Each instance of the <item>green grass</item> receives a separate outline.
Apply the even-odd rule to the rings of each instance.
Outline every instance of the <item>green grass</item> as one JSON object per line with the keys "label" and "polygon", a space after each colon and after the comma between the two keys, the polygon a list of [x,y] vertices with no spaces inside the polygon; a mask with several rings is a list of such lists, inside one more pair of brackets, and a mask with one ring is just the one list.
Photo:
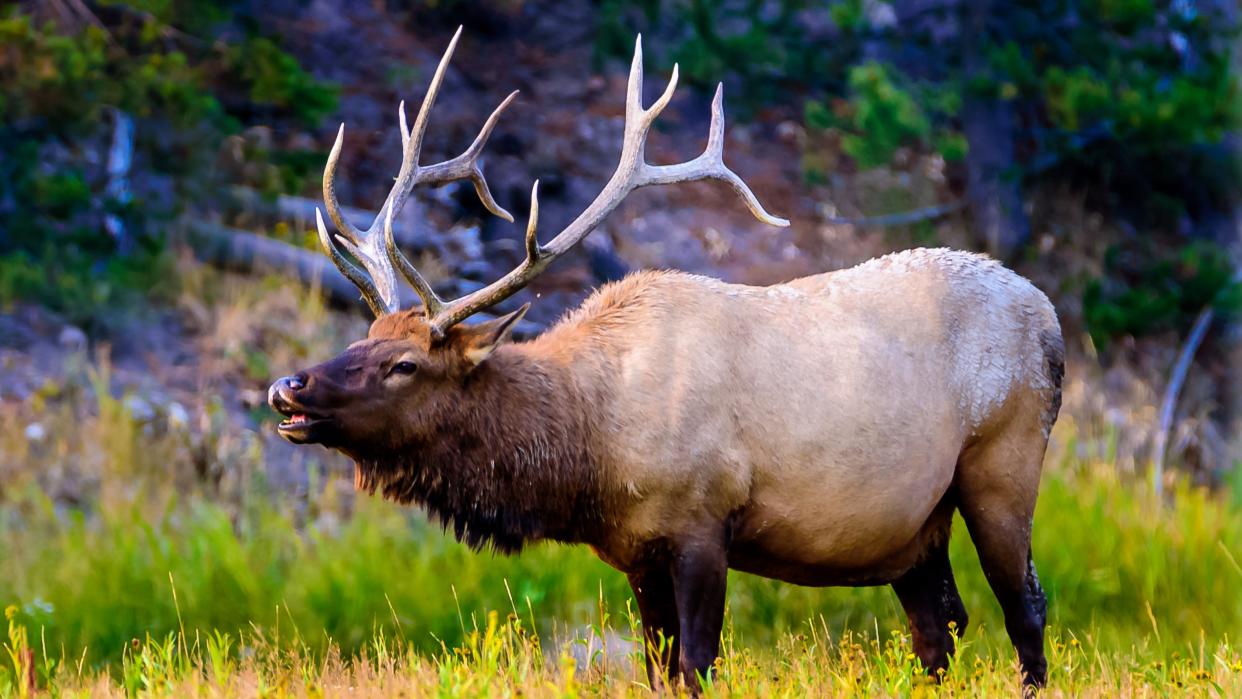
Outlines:
{"label": "green grass", "polygon": [[[362,681],[421,693],[570,692],[566,687],[609,693],[636,691],[641,673],[623,658],[605,672],[594,666],[572,672],[556,640],[604,626],[630,638],[634,624],[626,581],[583,547],[539,545],[514,558],[470,551],[425,522],[417,511],[347,494],[338,477],[317,476],[309,496],[280,495],[256,476],[265,457],[257,442],[228,445],[225,433],[212,438],[134,424],[116,401],[104,400],[89,411],[36,399],[18,411],[0,411],[0,482],[0,604],[13,605],[11,648],[31,647],[37,685],[96,693],[142,688],[173,695],[207,690],[247,694],[281,684],[297,695]],[[1063,429],[1046,469],[1035,525],[1034,555],[1049,599],[1051,681],[1069,694],[1160,693],[1183,686],[1226,695],[1242,689],[1242,661],[1233,645],[1242,629],[1242,510],[1225,495],[1181,485],[1158,504],[1140,479],[1120,478],[1111,464],[1080,460]],[[903,616],[889,588],[815,590],[734,574],[730,577],[728,645],[720,682],[724,693],[800,694],[810,685],[832,694],[904,694],[927,691],[912,670]],[[956,523],[951,555],[971,622],[952,680],[937,691],[1000,691],[1016,686],[1017,671],[998,611],[960,521]],[[0,656],[0,695],[19,691],[23,654]],[[191,477],[207,451],[229,472],[211,488]],[[35,415],[48,427],[50,438],[30,444],[21,429]],[[43,495],[61,490],[78,483],[75,506]],[[233,667],[230,681],[221,680],[220,662]]]}

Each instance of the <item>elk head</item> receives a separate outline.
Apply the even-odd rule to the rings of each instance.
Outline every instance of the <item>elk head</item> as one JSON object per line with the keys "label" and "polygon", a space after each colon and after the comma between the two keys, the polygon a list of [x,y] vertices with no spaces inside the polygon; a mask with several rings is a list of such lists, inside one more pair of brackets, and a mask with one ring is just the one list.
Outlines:
{"label": "elk head", "polygon": [[[326,211],[340,233],[331,237],[317,209],[317,226],[323,248],[343,274],[355,284],[376,316],[367,338],[350,346],[340,356],[271,384],[268,403],[287,418],[278,428],[281,434],[295,443],[318,443],[355,455],[362,451],[394,449],[444,429],[444,414],[460,409],[468,385],[495,350],[505,343],[526,309],[475,325],[459,325],[463,320],[510,297],[591,232],[632,191],[643,186],[718,178],[732,186],[759,221],[785,227],[789,221],[768,214],[744,182],[722,162],[724,130],[721,87],[716,90],[707,145],[703,153],[690,161],[669,165],[651,165],[644,158],[645,139],[655,119],[671,100],[679,72],[675,65],[667,88],[650,108],[641,107],[642,67],[641,36],[636,43],[627,89],[624,135],[619,165],[599,195],[576,219],[544,245],[537,240],[538,181],[532,188],[523,262],[499,280],[462,298],[444,301],[395,245],[391,221],[415,187],[471,179],[483,204],[495,214],[512,222],[512,216],[494,201],[478,163],[479,156],[501,113],[517,95],[512,92],[493,112],[470,147],[456,158],[429,166],[418,163],[429,114],[460,33],[459,28],[441,60],[411,130],[407,130],[404,103],[398,112],[404,153],[395,184],[368,231],[359,230],[343,216],[335,194],[335,173],[343,142],[343,125],[329,156],[323,181]],[[399,271],[423,302],[420,308],[400,310],[395,271]]]}

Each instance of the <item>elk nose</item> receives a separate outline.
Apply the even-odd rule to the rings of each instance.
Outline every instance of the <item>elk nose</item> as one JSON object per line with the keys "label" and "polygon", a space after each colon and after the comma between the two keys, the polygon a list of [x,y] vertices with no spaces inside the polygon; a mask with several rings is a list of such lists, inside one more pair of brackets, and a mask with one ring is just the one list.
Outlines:
{"label": "elk nose", "polygon": [[295,375],[283,377],[277,380],[269,387],[268,400],[270,406],[279,410],[293,402],[293,394],[307,385],[307,377],[303,372]]}

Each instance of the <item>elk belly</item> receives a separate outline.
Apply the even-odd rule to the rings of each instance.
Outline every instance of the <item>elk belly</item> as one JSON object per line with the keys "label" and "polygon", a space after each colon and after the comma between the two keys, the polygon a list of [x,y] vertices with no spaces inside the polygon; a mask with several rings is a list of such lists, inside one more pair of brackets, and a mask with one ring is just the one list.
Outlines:
{"label": "elk belly", "polygon": [[942,457],[915,469],[906,464],[873,465],[867,470],[831,466],[801,471],[811,477],[799,478],[786,472],[786,481],[756,488],[750,503],[739,513],[730,552],[730,564],[737,569],[800,584],[811,585],[873,584],[892,580],[916,562],[928,540],[939,535],[949,521],[937,507],[951,484],[954,462],[952,457]]}

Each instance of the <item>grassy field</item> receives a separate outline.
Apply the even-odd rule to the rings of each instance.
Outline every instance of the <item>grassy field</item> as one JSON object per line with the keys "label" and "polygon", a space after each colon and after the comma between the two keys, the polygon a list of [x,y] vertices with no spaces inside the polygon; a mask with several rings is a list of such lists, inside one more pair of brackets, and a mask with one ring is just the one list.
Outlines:
{"label": "grassy field", "polygon": [[[70,400],[37,402],[0,413],[0,605],[8,606],[6,652],[0,659],[0,695],[21,695],[32,687],[58,695],[370,695],[445,696],[639,694],[646,692],[626,581],[582,548],[540,545],[515,558],[470,551],[425,522],[418,512],[350,494],[344,479],[321,467],[307,493],[281,494],[264,481],[262,440],[216,443],[172,425],[139,425],[115,399],[81,406]],[[1087,443],[1068,417],[1055,432],[1036,518],[1034,554],[1050,603],[1050,693],[1059,696],[1177,695],[1242,696],[1242,507],[1234,487],[1213,493],[1179,483],[1158,503],[1140,477],[1121,477],[1108,457],[1108,436]],[[1014,695],[1018,690],[1016,661],[963,526],[958,521],[951,553],[971,623],[961,639],[962,651],[943,686],[928,685],[917,672],[900,608],[888,588],[812,590],[736,574],[731,578],[725,655],[711,693],[721,695]],[[205,484],[201,474],[206,453],[227,470]],[[49,437],[31,441],[24,428],[37,415]]]}

